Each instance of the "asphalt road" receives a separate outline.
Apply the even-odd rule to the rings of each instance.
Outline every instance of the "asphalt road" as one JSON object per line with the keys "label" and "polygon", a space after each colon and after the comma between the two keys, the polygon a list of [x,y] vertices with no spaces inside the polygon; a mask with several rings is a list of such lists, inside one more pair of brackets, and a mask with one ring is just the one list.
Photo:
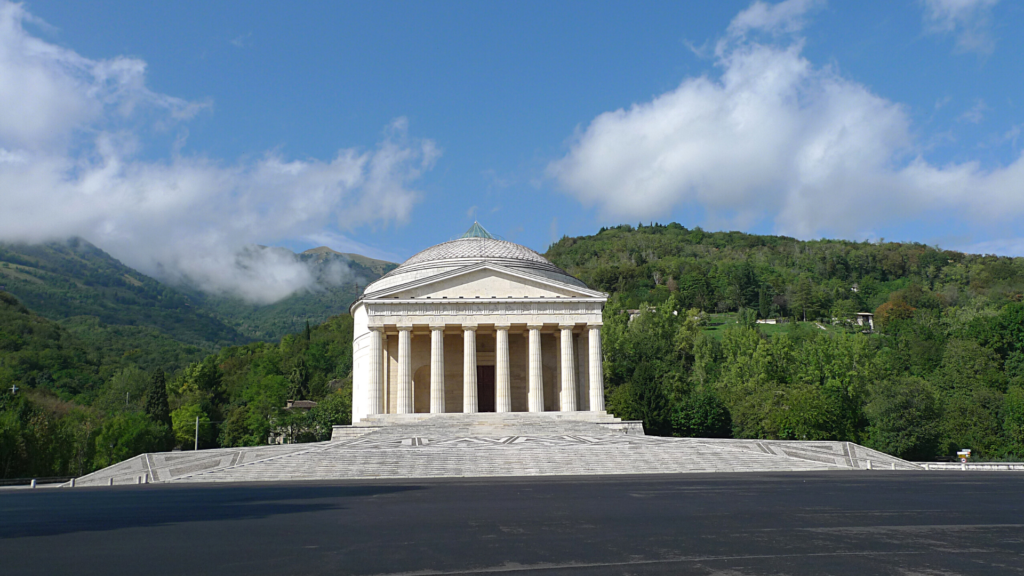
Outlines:
{"label": "asphalt road", "polygon": [[1012,472],[863,472],[685,475],[659,476],[214,485],[161,485],[102,488],[0,490],[0,575],[43,574],[51,575],[324,574],[702,574],[737,575],[766,574],[1024,574],[1024,475]]}

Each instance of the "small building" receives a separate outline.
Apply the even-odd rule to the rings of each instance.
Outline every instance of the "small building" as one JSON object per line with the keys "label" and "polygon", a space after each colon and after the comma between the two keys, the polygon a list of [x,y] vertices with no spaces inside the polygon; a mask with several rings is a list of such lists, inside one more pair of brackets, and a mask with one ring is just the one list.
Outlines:
{"label": "small building", "polygon": [[295,410],[308,411],[316,406],[317,402],[306,400],[294,400],[288,399],[286,402],[285,410]]}
{"label": "small building", "polygon": [[756,320],[756,324],[767,324],[769,325],[784,324],[788,322],[788,319],[784,318],[767,318],[761,319]]}
{"label": "small building", "polygon": [[283,410],[290,416],[285,416],[282,421],[275,418],[271,420],[271,430],[268,440],[268,444],[287,444],[304,441],[308,441],[312,431],[305,420],[300,419],[296,420],[292,416],[299,416],[308,412],[317,405],[317,402],[306,400],[298,400],[288,399]]}
{"label": "small building", "polygon": [[868,326],[870,330],[873,330],[873,313],[865,312],[861,312],[856,314],[856,323],[860,326]]}

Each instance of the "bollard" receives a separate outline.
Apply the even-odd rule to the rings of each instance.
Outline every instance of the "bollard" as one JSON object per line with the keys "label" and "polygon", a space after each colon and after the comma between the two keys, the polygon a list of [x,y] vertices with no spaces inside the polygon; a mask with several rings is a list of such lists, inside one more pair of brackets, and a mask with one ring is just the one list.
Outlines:
{"label": "bollard", "polygon": [[925,463],[925,469],[926,471],[930,470],[930,465],[929,463]]}
{"label": "bollard", "polygon": [[148,484],[149,482],[149,477],[148,473],[144,473],[143,478],[143,484]]}
{"label": "bollard", "polygon": [[34,489],[35,488],[37,487],[37,483],[36,479],[32,479],[30,485],[30,487]]}
{"label": "bollard", "polygon": [[867,464],[866,469],[868,470],[872,470],[872,462],[869,460],[867,460]]}
{"label": "bollard", "polygon": [[896,470],[896,465],[895,463],[891,463],[891,468],[892,470]]}
{"label": "bollard", "polygon": [[962,471],[966,471],[967,469],[966,463],[961,463],[961,469]]}
{"label": "bollard", "polygon": [[70,483],[70,487],[74,488],[75,486],[75,478],[71,478]]}
{"label": "bollard", "polygon": [[113,477],[109,477],[111,478],[108,478],[108,486],[113,486]]}
{"label": "bollard", "polygon": [[142,484],[142,477],[140,476],[138,477],[137,478],[137,484]]}

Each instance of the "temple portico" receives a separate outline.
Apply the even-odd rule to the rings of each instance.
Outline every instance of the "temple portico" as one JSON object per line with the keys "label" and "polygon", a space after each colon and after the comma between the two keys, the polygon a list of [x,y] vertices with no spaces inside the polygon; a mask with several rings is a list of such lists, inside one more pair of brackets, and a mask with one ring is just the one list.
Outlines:
{"label": "temple portico", "polygon": [[604,389],[601,348],[602,309],[607,295],[591,290],[526,247],[480,235],[447,242],[421,252],[367,288],[362,298],[351,307],[355,322],[353,372],[353,421],[377,414],[604,411]]}
{"label": "temple portico", "polygon": [[452,324],[440,325],[421,324],[372,326],[366,334],[367,386],[366,414],[510,412],[574,411],[603,410],[603,388],[600,353],[593,354],[589,339],[600,338],[600,325],[518,324],[505,325],[489,323],[473,325]]}

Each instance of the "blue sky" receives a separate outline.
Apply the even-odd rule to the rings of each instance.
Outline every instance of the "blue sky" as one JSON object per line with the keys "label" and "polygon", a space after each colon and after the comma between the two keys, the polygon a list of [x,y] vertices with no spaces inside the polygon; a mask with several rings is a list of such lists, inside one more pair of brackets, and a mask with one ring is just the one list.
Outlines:
{"label": "blue sky", "polygon": [[270,301],[310,281],[300,269],[263,257],[241,274],[229,274],[249,244],[279,245],[298,250],[320,245],[396,260],[458,235],[476,219],[495,233],[543,252],[554,238],[595,233],[602,225],[656,221],[813,238],[910,240],[959,249],[1024,256],[1024,163],[1021,159],[1024,90],[1024,4],[1002,0],[711,2],[376,2],[370,3],[68,2],[33,1],[18,5],[0,2],[0,196],[11,209],[0,215],[0,239],[36,241],[78,233],[143,271],[166,277],[188,276],[212,289]]}

